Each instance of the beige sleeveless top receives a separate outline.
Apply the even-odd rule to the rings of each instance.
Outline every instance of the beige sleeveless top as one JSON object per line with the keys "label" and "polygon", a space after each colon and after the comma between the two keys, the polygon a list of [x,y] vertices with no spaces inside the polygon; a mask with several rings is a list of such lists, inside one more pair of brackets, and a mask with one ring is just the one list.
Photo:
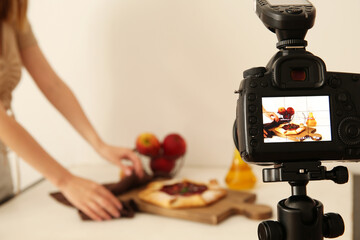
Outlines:
{"label": "beige sleeveless top", "polygon": [[[5,22],[0,22],[1,51],[0,56],[0,100],[7,110],[11,110],[11,106],[12,92],[20,81],[22,64],[21,62],[20,51],[37,43],[33,34],[29,23],[26,20],[25,29],[21,32],[17,31],[12,24]],[[0,140],[0,203],[8,198],[12,196],[14,190],[12,180],[11,173],[7,156],[7,148]]]}
{"label": "beige sleeveless top", "polygon": [[10,109],[11,106],[12,92],[19,82],[21,75],[21,69],[22,65],[20,55],[20,51],[25,48],[36,44],[36,40],[32,31],[29,23],[26,21],[24,30],[21,32],[17,31],[10,23],[4,22],[2,23],[2,27],[0,28],[2,32],[0,35],[2,37],[1,42],[0,67],[0,100],[6,109]]}

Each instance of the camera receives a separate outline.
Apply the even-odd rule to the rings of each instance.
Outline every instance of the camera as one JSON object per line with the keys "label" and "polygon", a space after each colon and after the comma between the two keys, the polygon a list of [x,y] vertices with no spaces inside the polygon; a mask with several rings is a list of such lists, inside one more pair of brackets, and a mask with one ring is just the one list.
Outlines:
{"label": "camera", "polygon": [[262,165],[269,165],[286,162],[331,160],[358,161],[360,157],[360,74],[335,72],[327,71],[324,61],[306,50],[307,42],[305,36],[307,32],[314,24],[316,12],[315,8],[308,0],[255,0],[256,13],[268,29],[275,33],[278,39],[277,47],[279,51],[272,57],[266,67],[257,67],[244,71],[238,92],[239,96],[237,102],[236,119],[234,125],[233,135],[235,144],[243,158],[247,161]]}
{"label": "camera", "polygon": [[233,129],[234,142],[241,155],[246,161],[261,165],[275,165],[272,167],[263,169],[263,182],[288,182],[291,186],[291,196],[278,202],[277,209],[278,221],[267,220],[258,225],[258,240],[319,240],[341,236],[345,230],[344,220],[338,213],[324,213],[322,202],[308,197],[306,187],[310,180],[331,180],[338,184],[345,184],[348,180],[348,169],[343,166],[338,166],[329,171],[322,165],[321,160],[359,161],[360,152],[360,74],[333,72],[327,71],[324,61],[306,50],[307,42],[305,38],[307,32],[314,24],[316,12],[315,8],[308,0],[255,0],[256,13],[268,29],[276,34],[278,41],[277,46],[279,50],[270,60],[266,67],[256,67],[245,71],[237,93],[239,97],[237,103],[236,118]]}

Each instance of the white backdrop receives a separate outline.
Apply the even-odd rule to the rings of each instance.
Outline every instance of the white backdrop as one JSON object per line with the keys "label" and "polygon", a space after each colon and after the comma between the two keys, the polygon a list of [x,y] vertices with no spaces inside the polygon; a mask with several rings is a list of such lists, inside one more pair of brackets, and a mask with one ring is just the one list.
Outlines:
{"label": "white backdrop", "polygon": [[[40,46],[57,72],[75,93],[95,127],[106,141],[123,146],[133,147],[136,136],[142,132],[150,131],[162,138],[169,132],[178,132],[184,136],[188,144],[187,165],[230,166],[234,149],[232,131],[237,97],[233,92],[237,89],[244,70],[257,66],[264,66],[276,51],[276,36],[265,28],[254,12],[252,0],[63,0],[30,0],[29,17]],[[24,77],[14,94],[14,108],[18,119],[25,127],[57,160],[66,165],[97,162],[101,160],[96,154],[46,101],[25,71]],[[359,44],[360,0],[330,1],[313,0],[318,12],[315,26],[308,33],[309,50],[326,62],[328,70],[337,71],[360,72],[359,60],[360,50]],[[39,176],[22,164],[24,185]]]}

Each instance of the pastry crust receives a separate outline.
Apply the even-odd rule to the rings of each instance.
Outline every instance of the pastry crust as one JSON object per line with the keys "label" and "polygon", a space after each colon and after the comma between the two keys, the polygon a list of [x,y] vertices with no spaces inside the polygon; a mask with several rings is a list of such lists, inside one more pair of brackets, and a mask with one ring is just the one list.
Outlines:
{"label": "pastry crust", "polygon": [[[208,183],[202,183],[196,182],[186,179],[173,179],[175,180],[158,181],[150,183],[143,191],[139,192],[139,198],[144,201],[164,208],[175,209],[183,208],[200,207],[206,206],[211,204],[217,201],[226,196],[226,190],[220,187],[216,180],[212,180]],[[167,186],[182,183],[186,183],[184,182],[208,187],[207,189],[200,193],[196,193],[189,195],[173,194],[175,195],[169,194],[160,190],[165,186]]]}
{"label": "pastry crust", "polygon": [[283,127],[289,124],[290,123],[285,123],[287,124],[281,124],[276,130],[282,134],[287,135],[291,135],[298,134],[306,130],[306,126],[305,128],[304,124],[300,124],[298,128],[297,129],[289,130],[284,129]]}

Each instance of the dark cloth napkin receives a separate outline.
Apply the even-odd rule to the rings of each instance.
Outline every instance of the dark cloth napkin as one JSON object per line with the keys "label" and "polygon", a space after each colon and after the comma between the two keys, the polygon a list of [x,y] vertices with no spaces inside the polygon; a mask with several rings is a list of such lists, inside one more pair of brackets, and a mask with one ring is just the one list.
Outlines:
{"label": "dark cloth napkin", "polygon": [[[150,182],[153,178],[145,173],[142,179],[133,174],[124,178],[120,181],[116,183],[102,184],[106,188],[116,196],[120,195],[126,192],[131,190],[145,185]],[[136,203],[132,199],[125,201],[121,201],[123,208],[120,212],[121,217],[132,218],[138,209]],[[59,202],[70,207],[74,207],[66,198],[61,192],[54,192],[49,195]],[[86,214],[79,210],[77,210],[82,220],[92,220]]]}
{"label": "dark cloth napkin", "polygon": [[271,138],[275,135],[274,132],[270,131],[270,129],[277,127],[282,124],[285,123],[287,123],[291,120],[284,119],[280,119],[277,123],[275,120],[269,123],[265,123],[263,126],[263,128],[267,135],[267,138]]}

